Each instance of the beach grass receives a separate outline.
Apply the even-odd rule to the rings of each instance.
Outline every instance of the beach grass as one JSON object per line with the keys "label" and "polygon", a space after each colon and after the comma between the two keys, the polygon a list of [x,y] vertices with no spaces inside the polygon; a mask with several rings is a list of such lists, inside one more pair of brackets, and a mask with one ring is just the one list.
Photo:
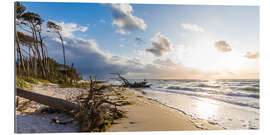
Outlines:
{"label": "beach grass", "polygon": [[31,90],[32,89],[32,85],[39,84],[37,83],[42,83],[44,87],[45,86],[48,86],[50,82],[50,81],[39,78],[29,76],[25,76],[17,75],[16,78],[16,88],[20,88],[25,89],[23,88]]}
{"label": "beach grass", "polygon": [[60,88],[79,88],[88,89],[89,87],[89,83],[78,83],[74,84],[66,83],[60,83],[58,84]]}
{"label": "beach grass", "polygon": [[16,87],[19,88],[23,88],[27,87],[27,85],[24,79],[20,78],[21,77],[16,77]]}

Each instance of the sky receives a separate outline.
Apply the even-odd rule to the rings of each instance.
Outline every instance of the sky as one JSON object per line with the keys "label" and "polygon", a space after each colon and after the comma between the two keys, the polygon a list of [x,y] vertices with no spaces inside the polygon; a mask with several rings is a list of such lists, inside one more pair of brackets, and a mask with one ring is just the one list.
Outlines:
{"label": "sky", "polygon": [[[128,78],[139,79],[247,79],[259,79],[259,6],[230,6],[196,5],[134,4],[111,4],[89,3],[59,3],[37,2],[22,2],[28,11],[38,13],[43,18],[45,23],[49,20],[55,22],[63,28],[62,34],[64,38],[66,51],[66,58],[69,65],[73,62],[75,67],[85,78],[90,75],[95,75],[101,79],[109,77],[109,73],[120,73]],[[44,36],[46,36],[45,42],[48,47],[49,56],[57,60],[58,62],[63,63],[63,57],[59,38],[55,35],[44,32]]]}

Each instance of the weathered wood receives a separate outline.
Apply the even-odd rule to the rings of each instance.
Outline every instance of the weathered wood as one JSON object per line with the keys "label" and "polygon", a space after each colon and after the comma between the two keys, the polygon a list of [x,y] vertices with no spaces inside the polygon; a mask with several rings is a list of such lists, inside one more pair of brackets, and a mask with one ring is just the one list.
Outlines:
{"label": "weathered wood", "polygon": [[149,83],[145,81],[145,80],[141,82],[137,82],[131,83],[126,79],[118,73],[109,73],[112,74],[117,75],[118,76],[118,80],[119,79],[123,82],[122,86],[124,87],[137,88],[144,88],[149,87],[151,86],[146,84]]}
{"label": "weathered wood", "polygon": [[17,93],[17,97],[18,96],[37,102],[51,107],[67,112],[73,111],[71,110],[77,111],[79,110],[79,106],[78,105],[67,101],[62,99],[48,96],[33,92],[25,90],[18,88],[16,88]]}

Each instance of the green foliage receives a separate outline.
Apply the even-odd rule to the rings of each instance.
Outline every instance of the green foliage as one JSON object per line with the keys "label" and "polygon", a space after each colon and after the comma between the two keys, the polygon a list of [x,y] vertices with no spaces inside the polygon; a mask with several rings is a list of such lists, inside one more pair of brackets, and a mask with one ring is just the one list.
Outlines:
{"label": "green foliage", "polygon": [[45,83],[49,83],[50,81],[42,79],[43,78],[38,78],[30,76],[17,76],[20,78],[29,83],[34,84],[38,84],[40,82]]}
{"label": "green foliage", "polygon": [[48,86],[50,84],[48,82],[44,82],[43,85],[44,86]]}
{"label": "green foliage", "polygon": [[25,13],[26,8],[21,4],[19,2],[15,2],[16,14],[16,18],[20,18],[23,13],[24,11]]}
{"label": "green foliage", "polygon": [[35,78],[30,76],[25,76],[17,75],[16,78],[16,87],[19,88],[24,88],[31,89],[32,86],[30,85],[34,84],[38,84],[39,82],[43,83],[43,86],[49,86],[47,85],[51,82],[50,81],[39,78]]}
{"label": "green foliage", "polygon": [[116,124],[120,123],[116,121],[115,120],[126,117],[126,112],[121,110],[114,110],[116,111],[106,113],[104,116],[104,122],[100,128],[99,127],[99,131],[98,129],[95,130],[100,132],[104,132],[110,127],[111,127],[112,124]]}
{"label": "green foliage", "polygon": [[62,31],[62,27],[58,25],[54,22],[50,21],[47,22],[47,27],[53,31],[56,32],[58,32]]}
{"label": "green foliage", "polygon": [[58,81],[58,86],[61,88],[78,88],[89,89],[89,83],[75,83],[73,84],[69,83],[65,83],[62,81]]}
{"label": "green foliage", "polygon": [[21,78],[20,77],[16,77],[16,88],[23,88],[27,87],[27,85],[25,81]]}
{"label": "green foliage", "polygon": [[61,88],[70,88],[75,87],[71,84],[67,83],[61,83],[57,85]]}
{"label": "green foliage", "polygon": [[[71,83],[71,79],[73,82],[76,81],[81,80],[82,78],[78,72],[77,73],[76,69],[72,69],[72,68],[66,65],[64,69],[68,70],[67,77],[67,82],[64,81],[65,76],[65,72],[60,68],[64,66],[63,65],[50,58],[47,58],[47,60],[50,66],[49,72],[49,76],[47,77],[43,77],[40,71],[39,73],[36,77],[34,74],[32,69],[30,69],[30,73],[28,75],[18,72],[18,71],[22,71],[21,66],[18,66],[16,67],[17,71],[16,76],[22,76],[26,82],[37,84],[37,82],[49,83],[49,82],[58,84]],[[79,85],[76,84],[76,87],[83,88],[87,88],[86,85],[88,84],[84,83]],[[61,87],[71,87],[69,86],[64,86],[64,85]],[[38,70],[39,71],[41,67],[39,67]],[[17,61],[17,65],[19,65],[19,64]],[[28,61],[26,60],[25,60],[23,61]],[[74,85],[73,87],[75,87]]]}
{"label": "green foliage", "polygon": [[38,80],[34,78],[29,76],[30,77],[23,77],[25,81],[33,84],[38,84]]}
{"label": "green foliage", "polygon": [[85,83],[74,84],[76,85],[73,87],[80,88],[88,89],[90,84],[85,82]]}

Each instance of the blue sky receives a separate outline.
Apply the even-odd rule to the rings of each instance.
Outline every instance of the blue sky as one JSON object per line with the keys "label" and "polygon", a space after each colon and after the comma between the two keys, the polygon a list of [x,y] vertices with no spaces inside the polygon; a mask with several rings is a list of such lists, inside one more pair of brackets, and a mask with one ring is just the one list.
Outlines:
{"label": "blue sky", "polygon": [[[67,31],[63,31],[69,53],[67,60],[75,63],[75,67],[84,75],[93,74],[98,74],[104,78],[109,70],[124,74],[130,78],[142,78],[197,79],[209,77],[209,79],[228,78],[258,78],[259,70],[259,7],[253,6],[218,6],[196,5],[186,5],[120,4],[78,3],[50,3],[22,2],[28,11],[39,13],[45,21],[51,20],[60,24]],[[62,62],[61,47],[53,35],[47,39],[47,45],[49,49],[49,55]],[[85,51],[83,48],[88,46],[89,52]],[[90,56],[96,56],[91,59]]]}

